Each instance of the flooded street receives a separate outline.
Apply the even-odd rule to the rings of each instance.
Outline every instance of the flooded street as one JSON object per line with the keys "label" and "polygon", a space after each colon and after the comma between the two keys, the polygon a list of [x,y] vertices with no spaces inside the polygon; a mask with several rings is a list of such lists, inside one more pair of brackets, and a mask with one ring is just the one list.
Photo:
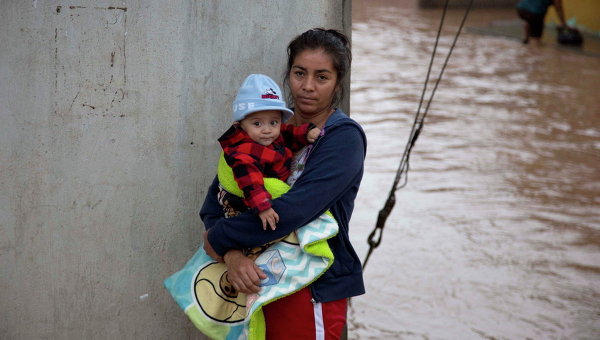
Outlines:
{"label": "flooded street", "polygon": [[[471,33],[465,29],[451,58],[411,157],[407,186],[397,192],[397,203],[386,224],[381,246],[375,250],[364,272],[368,294],[352,299],[349,312],[349,339],[600,339],[600,94],[600,58],[558,48],[552,43],[539,47],[523,45],[517,40]],[[420,10],[410,1],[378,1],[353,1],[353,24],[352,117],[361,123],[369,139],[366,172],[353,215],[351,237],[361,259],[369,249],[366,240],[387,197],[413,123],[441,15],[442,9]],[[431,77],[436,78],[462,17],[463,9],[449,11]],[[472,11],[466,26],[485,26],[490,20],[515,19],[513,9],[489,9]]]}

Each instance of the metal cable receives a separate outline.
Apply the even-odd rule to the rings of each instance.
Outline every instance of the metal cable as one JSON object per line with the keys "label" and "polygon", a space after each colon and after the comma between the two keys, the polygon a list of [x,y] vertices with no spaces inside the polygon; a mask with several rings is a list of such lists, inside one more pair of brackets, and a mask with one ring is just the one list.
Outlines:
{"label": "metal cable", "polygon": [[[409,168],[409,162],[410,154],[419,136],[432,101],[441,79],[465,22],[473,4],[474,0],[470,0],[458,30],[455,36],[430,96],[424,111],[421,115],[421,110],[425,95],[438,45],[439,40],[447,11],[449,0],[446,0],[443,11],[428,69],[423,89],[409,138],[400,162],[391,190],[383,208],[379,211],[376,225],[368,237],[369,249],[362,265],[364,269],[374,249],[378,247],[382,240],[384,226],[396,202],[395,192],[407,185],[408,178],[407,172]],[[404,175],[404,182],[399,186],[402,175]]]}

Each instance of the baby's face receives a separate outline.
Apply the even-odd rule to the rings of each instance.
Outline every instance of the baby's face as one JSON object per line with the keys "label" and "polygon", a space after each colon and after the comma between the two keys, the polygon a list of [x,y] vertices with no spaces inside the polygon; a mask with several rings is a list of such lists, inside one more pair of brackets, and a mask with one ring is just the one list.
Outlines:
{"label": "baby's face", "polygon": [[260,111],[247,115],[240,123],[242,128],[252,140],[264,146],[268,146],[280,135],[280,131],[282,119],[282,115],[281,111],[273,110],[266,111]]}

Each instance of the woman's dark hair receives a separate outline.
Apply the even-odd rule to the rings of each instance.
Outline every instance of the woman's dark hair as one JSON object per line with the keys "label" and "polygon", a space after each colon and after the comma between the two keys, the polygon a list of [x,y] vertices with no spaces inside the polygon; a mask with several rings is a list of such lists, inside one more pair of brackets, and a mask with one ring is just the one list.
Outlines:
{"label": "woman's dark hair", "polygon": [[[301,34],[292,40],[288,46],[287,50],[288,58],[287,69],[283,81],[284,85],[284,89],[289,89],[289,82],[290,72],[297,55],[306,50],[315,50],[322,49],[331,57],[333,65],[337,73],[337,80],[336,85],[340,89],[335,92],[332,102],[332,106],[337,106],[344,97],[344,91],[343,86],[339,86],[343,82],[350,70],[352,57],[350,42],[344,34],[334,29],[314,28]],[[293,100],[291,93],[287,93],[288,103],[292,104]]]}

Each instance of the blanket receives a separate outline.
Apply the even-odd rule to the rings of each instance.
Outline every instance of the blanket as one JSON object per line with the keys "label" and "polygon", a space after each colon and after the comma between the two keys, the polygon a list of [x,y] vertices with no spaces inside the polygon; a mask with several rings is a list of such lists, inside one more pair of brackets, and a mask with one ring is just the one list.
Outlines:
{"label": "blanket", "polygon": [[[336,221],[330,213],[326,213],[279,241],[266,247],[257,255],[255,262],[268,276],[261,283],[261,290],[258,294],[246,295],[236,291],[227,279],[227,269],[225,264],[216,262],[200,247],[182,269],[166,279],[164,285],[175,300],[195,326],[203,333],[212,339],[236,339],[265,339],[265,325],[262,307],[271,302],[298,291],[312,283],[324,273],[333,263],[334,256],[326,240],[336,235],[339,229]],[[232,171],[221,154],[217,171],[220,184],[227,191],[241,197],[243,193],[234,180]],[[265,178],[265,187],[275,199],[290,189],[287,184],[275,178]]]}

